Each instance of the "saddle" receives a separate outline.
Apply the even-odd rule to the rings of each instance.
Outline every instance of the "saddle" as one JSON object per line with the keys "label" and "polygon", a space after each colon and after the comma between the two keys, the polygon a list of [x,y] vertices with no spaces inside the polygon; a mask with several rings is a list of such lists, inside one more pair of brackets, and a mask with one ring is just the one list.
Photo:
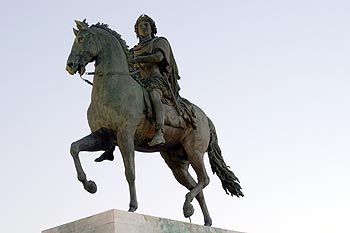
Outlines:
{"label": "saddle", "polygon": [[[164,124],[170,126],[177,128],[181,128],[184,129],[190,127],[197,128],[197,123],[195,110],[191,102],[184,98],[179,97],[177,101],[178,105],[178,110],[171,101],[167,100],[168,101],[162,101],[164,106],[165,115]],[[154,120],[154,115],[152,106],[148,91],[143,87],[142,87],[145,105],[146,107],[145,114],[149,120]]]}

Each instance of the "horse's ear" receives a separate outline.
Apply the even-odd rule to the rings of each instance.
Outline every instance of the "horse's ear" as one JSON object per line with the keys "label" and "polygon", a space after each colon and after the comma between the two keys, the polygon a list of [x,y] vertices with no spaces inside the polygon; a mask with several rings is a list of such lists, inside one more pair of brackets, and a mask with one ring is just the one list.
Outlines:
{"label": "horse's ear", "polygon": [[77,29],[73,28],[73,32],[75,36],[77,36],[79,32]]}
{"label": "horse's ear", "polygon": [[76,20],[75,21],[75,22],[77,26],[77,27],[79,30],[83,30],[88,29],[89,26],[88,25],[85,21],[85,19],[83,22]]}

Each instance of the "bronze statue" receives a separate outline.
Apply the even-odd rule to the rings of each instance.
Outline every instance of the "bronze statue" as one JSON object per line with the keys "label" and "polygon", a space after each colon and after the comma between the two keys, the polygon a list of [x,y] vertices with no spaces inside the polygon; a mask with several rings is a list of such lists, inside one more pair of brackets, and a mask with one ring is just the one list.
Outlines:
{"label": "bronze statue", "polygon": [[[95,68],[91,102],[87,113],[91,134],[77,141],[72,143],[70,151],[73,158],[79,180],[88,192],[94,193],[98,190],[95,182],[88,180],[80,162],[79,151],[106,151],[110,160],[115,146],[119,147],[123,160],[126,178],[129,185],[130,198],[129,211],[133,212],[138,208],[135,183],[135,150],[142,152],[159,152],[180,184],[184,185],[190,191],[186,194],[183,209],[185,218],[191,217],[194,212],[191,202],[196,198],[203,212],[205,225],[211,226],[212,222],[207,208],[202,189],[209,184],[209,178],[206,171],[203,159],[204,153],[208,153],[212,171],[218,175],[227,194],[243,196],[238,179],[225,163],[221,155],[214,126],[211,121],[199,107],[180,97],[176,98],[178,91],[175,86],[171,86],[173,93],[168,96],[164,87],[154,88],[153,83],[150,92],[155,88],[159,99],[150,101],[155,105],[154,101],[162,100],[165,122],[161,131],[164,140],[159,143],[149,144],[155,137],[159,128],[157,120],[149,117],[148,97],[145,88],[150,88],[131,75],[134,70],[134,61],[139,69],[141,78],[149,77],[155,74],[164,78],[164,74],[168,75],[161,66],[157,67],[145,65],[146,61],[152,57],[143,58],[141,53],[136,52],[137,45],[134,49],[135,59],[118,33],[112,30],[105,24],[97,24],[89,26],[85,21],[76,21],[78,30],[74,29],[75,39],[67,63],[66,70],[72,75],[78,72],[82,76],[85,72],[85,66],[91,62],[95,62]],[[175,105],[163,104],[165,97],[169,97],[170,102],[178,100],[178,104],[185,103],[183,107],[186,111],[177,110]],[[193,168],[198,178],[198,183],[193,179],[188,170],[190,164]],[[195,116],[196,124],[176,119],[190,119],[189,113]],[[147,28],[145,34],[140,34],[142,26],[138,26],[137,31],[142,38],[147,33]],[[159,56],[156,48],[154,57]],[[167,117],[174,120],[167,121]],[[158,40],[153,38],[155,44]],[[165,41],[162,37],[158,39]],[[151,73],[148,68],[153,69]]]}
{"label": "bronze statue", "polygon": [[134,26],[136,35],[139,39],[139,44],[132,49],[132,53],[134,54],[134,61],[138,69],[143,82],[148,92],[155,112],[156,132],[154,137],[149,143],[150,146],[166,143],[163,135],[165,114],[163,105],[170,101],[174,106],[179,106],[177,99],[179,97],[179,93],[180,88],[177,81],[179,78],[177,67],[171,49],[170,45],[164,37],[156,38],[157,29],[154,21],[148,15],[141,15]]}

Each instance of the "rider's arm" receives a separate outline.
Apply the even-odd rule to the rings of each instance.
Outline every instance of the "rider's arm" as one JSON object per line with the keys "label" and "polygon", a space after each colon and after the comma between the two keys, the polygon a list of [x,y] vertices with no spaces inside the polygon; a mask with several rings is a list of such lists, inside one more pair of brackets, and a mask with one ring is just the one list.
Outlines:
{"label": "rider's arm", "polygon": [[134,57],[134,61],[136,64],[139,63],[156,63],[161,62],[164,57],[162,52],[161,51],[157,51],[154,53],[149,55],[145,55],[139,56]]}

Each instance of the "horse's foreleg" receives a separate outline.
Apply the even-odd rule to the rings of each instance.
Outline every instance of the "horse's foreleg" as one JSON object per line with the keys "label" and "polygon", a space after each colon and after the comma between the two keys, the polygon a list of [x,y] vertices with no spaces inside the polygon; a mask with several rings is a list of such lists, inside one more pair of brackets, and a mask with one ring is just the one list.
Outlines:
{"label": "horse's foreleg", "polygon": [[127,132],[123,132],[118,134],[117,138],[118,142],[118,146],[122,155],[125,170],[125,174],[129,187],[130,200],[129,207],[129,212],[134,212],[138,207],[135,182],[135,158],[134,143],[134,139],[133,135]]}
{"label": "horse's foreleg", "polygon": [[78,180],[83,183],[84,189],[91,193],[95,193],[97,191],[97,187],[94,181],[88,180],[86,175],[82,167],[79,157],[79,151],[93,151],[106,150],[111,145],[111,140],[106,130],[101,128],[100,130],[96,131],[85,137],[71,144],[70,152],[74,161],[75,166],[77,173]]}

